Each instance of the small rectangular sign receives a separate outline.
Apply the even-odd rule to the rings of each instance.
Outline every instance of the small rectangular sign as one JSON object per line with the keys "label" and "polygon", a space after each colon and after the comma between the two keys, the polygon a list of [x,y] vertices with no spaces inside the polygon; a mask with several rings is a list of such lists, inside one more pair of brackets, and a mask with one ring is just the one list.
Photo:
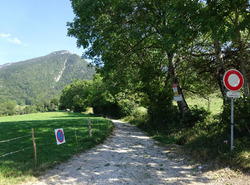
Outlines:
{"label": "small rectangular sign", "polygon": [[228,96],[226,97],[233,98],[240,98],[240,92],[234,91],[227,91],[226,95]]}
{"label": "small rectangular sign", "polygon": [[177,85],[178,84],[174,84],[172,85],[173,91],[174,93],[178,92]]}
{"label": "small rectangular sign", "polygon": [[174,100],[177,101],[183,101],[182,95],[177,95],[179,96],[174,96]]}
{"label": "small rectangular sign", "polygon": [[180,93],[176,92],[175,91],[174,96],[178,96],[179,94]]}

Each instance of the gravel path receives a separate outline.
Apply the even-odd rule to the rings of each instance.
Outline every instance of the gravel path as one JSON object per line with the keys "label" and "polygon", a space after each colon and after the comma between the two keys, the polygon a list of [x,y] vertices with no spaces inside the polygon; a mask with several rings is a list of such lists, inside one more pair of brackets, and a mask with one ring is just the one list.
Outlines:
{"label": "gravel path", "polygon": [[148,185],[155,184],[224,184],[220,182],[217,182],[200,170],[199,167],[185,164],[187,160],[176,156],[174,152],[169,148],[160,146],[152,139],[147,136],[134,126],[118,121],[113,120],[115,127],[113,135],[105,141],[105,142],[90,150],[72,158],[69,162],[60,165],[49,171],[35,182],[29,182],[32,184],[41,185],[78,184],[82,185],[89,184],[101,184],[99,185],[120,184]]}

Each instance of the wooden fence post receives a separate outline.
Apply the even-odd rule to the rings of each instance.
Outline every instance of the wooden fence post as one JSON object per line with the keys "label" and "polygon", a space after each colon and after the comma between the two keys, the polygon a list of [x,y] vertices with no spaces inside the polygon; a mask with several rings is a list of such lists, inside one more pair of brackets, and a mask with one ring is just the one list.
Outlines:
{"label": "wooden fence post", "polygon": [[89,131],[89,136],[92,137],[92,135],[91,122],[89,118],[88,119]]}
{"label": "wooden fence post", "polygon": [[37,156],[36,145],[35,141],[34,132],[33,128],[31,129],[32,131],[32,136],[34,151],[34,157],[35,169],[36,171],[37,165]]}
{"label": "wooden fence post", "polygon": [[79,148],[77,138],[76,129],[74,124],[74,126],[75,138],[77,146],[77,153],[78,155],[78,150]]}

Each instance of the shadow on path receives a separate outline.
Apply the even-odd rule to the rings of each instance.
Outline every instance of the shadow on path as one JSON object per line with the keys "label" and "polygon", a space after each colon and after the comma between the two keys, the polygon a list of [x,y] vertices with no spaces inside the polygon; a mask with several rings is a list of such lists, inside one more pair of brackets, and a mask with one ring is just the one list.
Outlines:
{"label": "shadow on path", "polygon": [[115,128],[113,135],[102,144],[88,151],[83,153],[79,156],[75,156],[68,162],[58,166],[54,169],[47,172],[37,183],[37,185],[52,184],[50,185],[59,184],[137,184],[135,185],[142,184],[144,185],[149,184],[213,184],[211,179],[202,174],[195,174],[192,166],[184,165],[185,160],[180,158],[177,160],[173,157],[169,157],[169,153],[167,152],[167,148],[156,145],[155,141],[147,136],[137,128],[129,124],[114,120]]}

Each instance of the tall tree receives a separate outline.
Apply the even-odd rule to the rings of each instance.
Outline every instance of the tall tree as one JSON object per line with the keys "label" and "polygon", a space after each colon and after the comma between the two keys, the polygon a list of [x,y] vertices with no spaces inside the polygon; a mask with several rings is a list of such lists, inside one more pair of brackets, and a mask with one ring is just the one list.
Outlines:
{"label": "tall tree", "polygon": [[[164,87],[172,88],[168,83],[178,83],[180,92],[183,96],[183,101],[178,103],[179,111],[184,114],[189,109],[182,91],[183,79],[181,76],[186,74],[179,70],[188,63],[195,73],[204,75],[209,74],[217,79],[217,83],[221,90],[222,95],[225,96],[225,89],[223,85],[223,74],[229,67],[236,66],[231,62],[225,62],[229,46],[235,45],[239,52],[238,59],[247,58],[248,30],[247,16],[248,8],[246,0],[235,1],[223,0],[218,1],[180,0],[171,0],[167,2],[160,0],[156,1],[152,0],[143,0],[139,1],[131,0],[122,1],[88,0],[72,0],[72,6],[76,16],[73,22],[68,23],[68,35],[73,36],[77,38],[77,45],[88,49],[86,55],[94,60],[94,64],[102,66],[101,71],[104,76],[113,79],[115,85],[127,88],[132,88],[145,92],[152,102],[154,96],[159,94],[157,88],[163,92]],[[239,62],[238,68],[242,68],[247,62]],[[168,71],[167,73],[162,70],[168,66]],[[187,61],[191,58],[192,62]],[[245,44],[241,44],[243,40]],[[231,54],[233,47],[231,47]]]}
{"label": "tall tree", "polygon": [[[161,55],[160,59],[150,61],[154,67],[158,67],[159,72],[163,66],[169,65],[169,76],[173,84],[178,82],[178,78],[175,64],[181,57],[180,49],[186,45],[195,38],[197,32],[191,22],[188,20],[194,17],[200,5],[195,1],[189,1],[185,2],[179,1],[170,1],[167,3],[164,1],[149,1],[151,0],[137,1],[130,0],[124,1],[101,1],[97,0],[87,1],[72,0],[72,6],[76,15],[74,22],[68,24],[69,28],[68,33],[70,36],[74,36],[78,39],[77,44],[85,48],[89,48],[87,55],[95,60],[96,65],[104,63],[104,71],[119,71],[119,74],[123,74],[120,69],[126,70],[131,69],[131,66],[136,67],[140,71],[144,71],[147,75],[150,71],[146,70],[145,63],[151,59],[157,57],[150,57],[153,55],[157,56]],[[189,109],[184,96],[180,87],[180,92],[185,100],[179,103],[180,112],[184,112]],[[121,79],[122,75],[116,79]],[[169,81],[169,78],[164,79]]]}
{"label": "tall tree", "polygon": [[85,111],[89,104],[87,97],[89,95],[89,91],[90,81],[86,80],[76,80],[73,82],[65,86],[60,97],[60,102],[61,108],[67,108],[71,110],[76,112],[80,112]]}
{"label": "tall tree", "polygon": [[[207,41],[202,41],[210,45],[213,43],[214,52],[210,52],[211,59],[215,61],[214,64],[216,68],[216,72],[215,72],[222,95],[225,96],[226,90],[223,84],[223,75],[225,71],[233,67],[241,71],[244,77],[245,81],[244,89],[244,93],[247,97],[249,89],[248,77],[246,72],[248,68],[249,64],[248,55],[247,49],[249,45],[249,25],[250,27],[249,21],[249,1],[245,0],[234,1],[228,0],[214,1],[208,0],[203,2],[203,6],[201,16],[201,23],[200,30],[204,37],[202,38],[207,38]],[[203,47],[203,51],[209,51],[204,48]]]}

